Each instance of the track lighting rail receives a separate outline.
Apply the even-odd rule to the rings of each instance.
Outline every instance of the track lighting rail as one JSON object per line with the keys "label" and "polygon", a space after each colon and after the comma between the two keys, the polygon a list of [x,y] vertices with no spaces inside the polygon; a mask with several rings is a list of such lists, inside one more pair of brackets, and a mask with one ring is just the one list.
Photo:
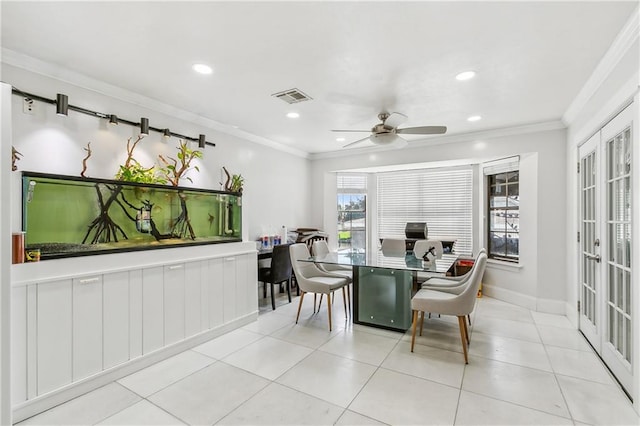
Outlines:
{"label": "track lighting rail", "polygon": [[38,95],[22,91],[12,86],[12,92],[13,94],[24,98],[55,105],[58,115],[67,115],[67,111],[69,110],[103,119],[108,119],[110,124],[117,124],[122,123],[141,128],[141,134],[148,134],[149,129],[162,134],[165,138],[171,136],[190,141],[197,142],[200,148],[204,148],[207,145],[216,147],[216,144],[205,140],[206,136],[201,134],[197,138],[184,135],[170,131],[168,128],[158,128],[149,125],[149,120],[143,117],[140,122],[137,122],[121,118],[114,114],[108,114],[92,110],[69,104],[67,96],[63,94],[58,94],[56,99],[51,99]]}

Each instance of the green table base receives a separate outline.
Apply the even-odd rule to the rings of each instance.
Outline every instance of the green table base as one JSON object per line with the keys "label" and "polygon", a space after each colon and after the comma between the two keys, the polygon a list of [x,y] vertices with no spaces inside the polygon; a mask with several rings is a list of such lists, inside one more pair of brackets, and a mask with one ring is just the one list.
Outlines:
{"label": "green table base", "polygon": [[361,324],[398,331],[405,331],[410,328],[412,319],[410,306],[414,277],[414,271],[361,266],[354,266],[354,323]]}

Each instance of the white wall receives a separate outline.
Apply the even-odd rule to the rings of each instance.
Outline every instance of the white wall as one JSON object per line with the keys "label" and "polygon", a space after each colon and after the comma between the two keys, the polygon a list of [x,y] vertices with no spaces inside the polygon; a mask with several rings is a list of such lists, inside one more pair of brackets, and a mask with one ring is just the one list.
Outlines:
{"label": "white wall", "polygon": [[[194,137],[202,133],[217,146],[204,148],[204,157],[197,161],[201,172],[191,171],[188,175],[194,183],[183,180],[180,185],[221,190],[220,182],[225,182],[221,167],[225,165],[231,173],[241,174],[245,179],[243,198],[243,239],[255,240],[264,228],[286,226],[290,227],[309,226],[310,207],[309,198],[309,159],[287,153],[212,129],[202,119],[203,124],[172,117],[144,106],[122,101],[114,97],[15,67],[3,63],[2,79],[20,90],[53,99],[57,93],[68,94],[70,104],[109,114],[137,122],[143,117],[149,118],[151,127],[169,128],[174,132]],[[36,102],[34,116],[22,113],[22,97],[13,95],[12,99],[13,113],[13,144],[24,156],[18,163],[19,170],[79,176],[82,168],[81,162],[86,153],[83,149],[89,141],[93,152],[86,176],[101,178],[113,178],[126,156],[126,139],[132,137],[134,141],[140,130],[122,123],[117,126],[108,125],[107,120],[69,111],[68,117],[57,117],[54,105]],[[146,166],[151,166],[159,154],[175,156],[178,138],[165,140],[161,134],[152,131],[136,148],[135,157]],[[14,209],[13,230],[20,230],[20,205]],[[14,189],[19,195],[19,189],[14,183]]]}
{"label": "white wall", "polygon": [[[479,134],[443,138],[413,143],[405,149],[381,152],[359,152],[341,157],[330,155],[315,157],[311,167],[311,181],[325,184],[325,189],[313,191],[312,206],[313,222],[322,224],[326,228],[331,227],[335,218],[330,212],[330,208],[335,208],[335,189],[327,188],[335,180],[330,177],[335,171],[384,166],[430,162],[435,163],[466,159],[469,164],[484,160],[520,155],[521,175],[521,199],[520,218],[521,234],[520,247],[521,259],[519,268],[495,263],[488,265],[484,280],[487,294],[530,308],[548,312],[564,313],[565,285],[565,257],[566,253],[564,236],[566,212],[565,171],[565,130],[560,123],[547,123],[539,126],[529,126]],[[482,226],[477,224],[474,238],[478,245],[486,243]],[[480,210],[484,195],[477,195],[473,201]]]}

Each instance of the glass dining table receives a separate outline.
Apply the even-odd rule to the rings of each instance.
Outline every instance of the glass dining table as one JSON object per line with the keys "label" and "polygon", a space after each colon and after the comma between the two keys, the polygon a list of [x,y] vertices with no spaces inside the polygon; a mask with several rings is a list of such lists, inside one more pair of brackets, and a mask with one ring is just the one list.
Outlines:
{"label": "glass dining table", "polygon": [[304,261],[322,264],[329,264],[351,266],[353,271],[353,323],[404,332],[411,327],[411,298],[418,290],[418,272],[423,272],[430,276],[444,276],[451,269],[458,257],[456,254],[443,254],[441,259],[428,262],[414,256],[413,252],[391,253],[384,253],[380,250],[371,252],[353,251],[333,252],[323,256],[312,256]]}

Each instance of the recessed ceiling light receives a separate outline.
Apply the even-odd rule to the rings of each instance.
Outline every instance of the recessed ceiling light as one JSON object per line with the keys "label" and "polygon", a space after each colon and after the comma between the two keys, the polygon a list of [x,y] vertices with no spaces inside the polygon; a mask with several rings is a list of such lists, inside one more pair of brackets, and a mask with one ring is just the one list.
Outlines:
{"label": "recessed ceiling light", "polygon": [[477,74],[473,71],[464,71],[466,72],[459,73],[456,77],[457,80],[462,81],[468,80],[473,78]]}
{"label": "recessed ceiling light", "polygon": [[290,112],[285,115],[289,118],[299,118],[300,114],[296,112]]}
{"label": "recessed ceiling light", "polygon": [[212,74],[213,71],[211,67],[205,64],[197,63],[192,66],[193,70],[199,73],[204,74]]}
{"label": "recessed ceiling light", "polygon": [[473,122],[478,121],[482,119],[482,117],[478,115],[474,115],[467,118],[467,121]]}
{"label": "recessed ceiling light", "polygon": [[343,137],[339,137],[335,139],[337,140],[335,141],[340,142],[344,142],[346,139]]}

